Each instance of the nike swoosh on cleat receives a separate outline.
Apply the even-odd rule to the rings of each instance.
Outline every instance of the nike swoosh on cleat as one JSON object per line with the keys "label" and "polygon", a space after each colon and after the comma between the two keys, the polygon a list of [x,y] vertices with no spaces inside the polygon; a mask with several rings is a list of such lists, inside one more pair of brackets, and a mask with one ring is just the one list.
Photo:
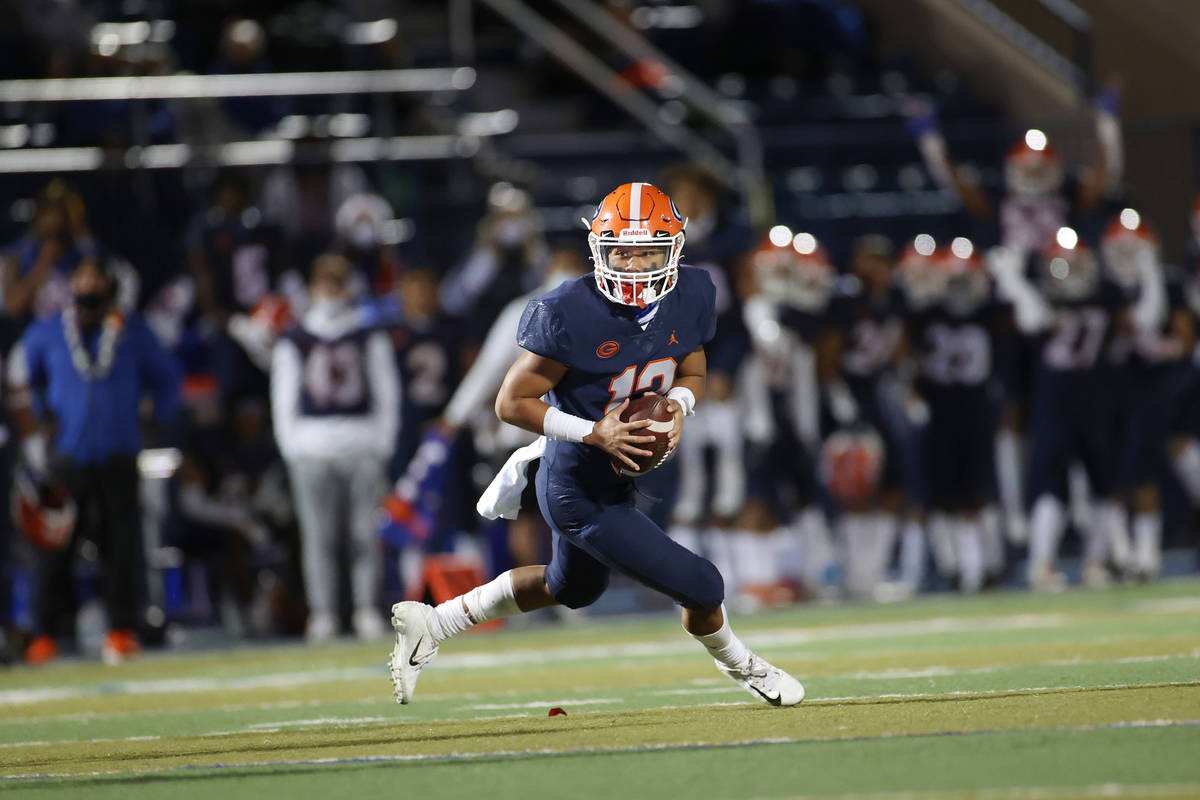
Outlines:
{"label": "nike swoosh on cleat", "polygon": [[411,652],[408,662],[410,666],[417,667],[421,666],[414,660],[417,652],[420,646],[423,641],[423,635],[418,641],[416,645]]}
{"label": "nike swoosh on cleat", "polygon": [[777,694],[773,697],[766,694],[750,684],[749,688],[761,697],[769,704],[777,707],[781,706],[781,696]]}

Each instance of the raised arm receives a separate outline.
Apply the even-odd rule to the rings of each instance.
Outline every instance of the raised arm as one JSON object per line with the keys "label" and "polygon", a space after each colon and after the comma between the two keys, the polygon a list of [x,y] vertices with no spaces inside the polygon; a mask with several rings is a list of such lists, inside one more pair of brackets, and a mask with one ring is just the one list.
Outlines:
{"label": "raised arm", "polygon": [[913,99],[904,108],[909,130],[915,140],[930,175],[940,187],[954,190],[969,213],[978,218],[986,219],[992,216],[992,205],[986,194],[977,184],[964,179],[958,168],[949,155],[945,138],[940,130],[936,110],[931,102],[921,99]]}

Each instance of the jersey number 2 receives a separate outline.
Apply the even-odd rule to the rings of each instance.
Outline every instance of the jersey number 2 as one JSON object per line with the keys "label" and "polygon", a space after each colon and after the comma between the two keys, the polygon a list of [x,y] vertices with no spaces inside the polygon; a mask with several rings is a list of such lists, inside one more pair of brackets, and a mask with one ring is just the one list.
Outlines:
{"label": "jersey number 2", "polygon": [[631,365],[610,381],[609,389],[611,398],[605,409],[605,415],[610,413],[635,392],[644,392],[653,391],[662,393],[669,389],[673,383],[677,366],[676,360],[670,356],[648,362],[639,372],[637,365]]}

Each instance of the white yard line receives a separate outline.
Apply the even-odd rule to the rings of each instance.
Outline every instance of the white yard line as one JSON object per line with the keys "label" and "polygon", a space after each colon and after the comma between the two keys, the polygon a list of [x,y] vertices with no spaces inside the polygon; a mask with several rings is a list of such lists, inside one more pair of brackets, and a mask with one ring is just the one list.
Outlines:
{"label": "white yard line", "polygon": [[[379,680],[383,669],[359,667],[271,673],[240,677],[204,677],[119,681],[100,685],[23,688],[0,691],[0,706],[14,706],[69,699],[130,694],[181,693],[264,688],[287,688],[342,681]],[[1027,614],[1023,615],[974,618],[937,618],[925,620],[823,627],[803,630],[751,631],[744,638],[747,643],[760,648],[796,646],[818,642],[1006,630],[1015,630],[1058,627],[1065,625],[1071,618],[1058,614]],[[529,649],[497,653],[452,653],[441,656],[437,664],[438,671],[479,669],[570,661],[602,661],[610,663],[620,658],[643,658],[694,652],[697,645],[682,636],[667,640]]]}
{"label": "white yard line", "polygon": [[1077,797],[1086,800],[1094,798],[1138,798],[1200,796],[1200,783],[1152,784],[1131,784],[1110,782],[1082,787],[1027,786],[956,791],[913,791],[774,796],[755,797],[751,800],[957,800],[966,797],[976,800],[1070,800]]}
{"label": "white yard line", "polygon": [[[237,769],[310,765],[334,765],[404,762],[470,761],[500,758],[524,759],[550,755],[563,756],[750,747],[777,744],[807,744],[831,742],[934,737],[1056,732],[1086,732],[1118,728],[1129,729],[1152,727],[1192,727],[1200,725],[1200,720],[1173,720],[1157,719],[1106,724],[1039,728],[989,729],[985,730],[908,734],[889,733],[862,737],[775,737],[727,742],[683,742],[614,746],[592,746],[573,748],[550,748],[443,754],[404,754],[377,756],[248,762],[206,766],[166,767],[127,771],[119,770],[76,773],[52,773],[30,776],[0,775],[4,779],[14,783],[45,778],[78,777],[93,777],[122,774],[159,774],[167,772]],[[889,800],[910,796],[906,793],[882,794],[836,795],[840,797],[872,798],[877,797]],[[964,796],[959,794],[913,793],[912,797]],[[1041,787],[1018,787],[1010,791],[1041,791]],[[1111,796],[1103,792],[1077,795],[1086,797]],[[985,790],[999,792],[995,798],[1005,798],[1007,790]],[[230,735],[238,732],[222,732],[211,735]],[[1103,787],[1124,786],[1120,784],[1102,784]],[[1181,784],[1189,789],[1200,784]],[[123,740],[84,740],[102,742]],[[994,795],[980,793],[990,798]]]}

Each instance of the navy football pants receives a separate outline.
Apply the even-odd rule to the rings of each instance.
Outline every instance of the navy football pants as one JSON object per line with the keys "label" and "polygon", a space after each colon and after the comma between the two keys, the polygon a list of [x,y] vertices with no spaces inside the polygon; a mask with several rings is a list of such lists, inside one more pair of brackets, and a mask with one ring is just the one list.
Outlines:
{"label": "navy football pants", "polygon": [[688,609],[715,610],[722,604],[724,593],[723,579],[713,564],[671,540],[657,525],[633,505],[633,485],[626,481],[601,483],[586,489],[551,472],[544,459],[535,480],[539,507],[553,531],[553,555],[546,571],[546,583],[552,595],[566,607],[579,608],[593,603],[607,588],[611,571],[616,570],[653,589],[667,595]]}

